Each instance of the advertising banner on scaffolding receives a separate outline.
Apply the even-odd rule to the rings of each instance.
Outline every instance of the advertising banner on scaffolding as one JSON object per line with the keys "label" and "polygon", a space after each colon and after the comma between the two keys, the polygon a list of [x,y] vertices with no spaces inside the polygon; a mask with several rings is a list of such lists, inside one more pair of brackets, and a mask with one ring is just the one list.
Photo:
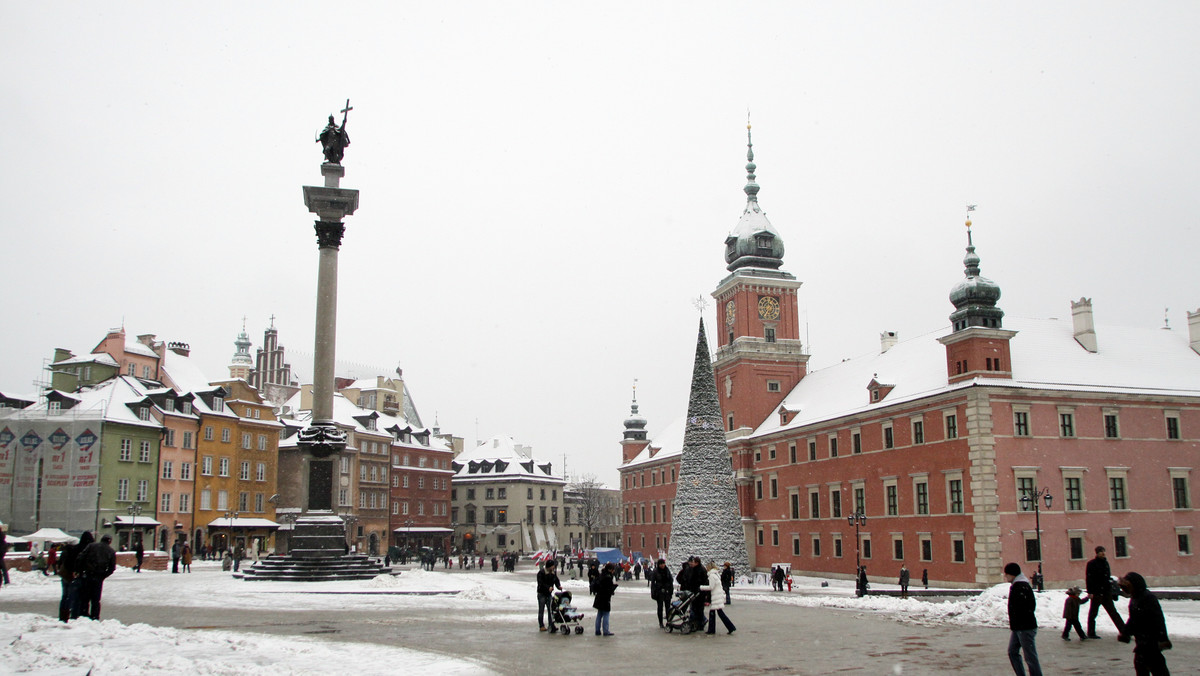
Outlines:
{"label": "advertising banner on scaffolding", "polygon": [[99,480],[99,455],[102,420],[99,415],[48,414],[44,411],[15,411],[0,417],[0,521],[10,524],[11,532],[17,535],[33,532],[41,527],[55,527],[74,534],[95,528]]}

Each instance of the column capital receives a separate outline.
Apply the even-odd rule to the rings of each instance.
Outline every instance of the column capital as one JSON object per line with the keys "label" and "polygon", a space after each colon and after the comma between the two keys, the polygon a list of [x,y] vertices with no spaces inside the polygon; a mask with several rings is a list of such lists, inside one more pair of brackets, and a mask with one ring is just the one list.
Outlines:
{"label": "column capital", "polygon": [[323,221],[317,220],[314,226],[316,233],[319,248],[328,248],[339,249],[345,228],[344,224],[337,222]]}

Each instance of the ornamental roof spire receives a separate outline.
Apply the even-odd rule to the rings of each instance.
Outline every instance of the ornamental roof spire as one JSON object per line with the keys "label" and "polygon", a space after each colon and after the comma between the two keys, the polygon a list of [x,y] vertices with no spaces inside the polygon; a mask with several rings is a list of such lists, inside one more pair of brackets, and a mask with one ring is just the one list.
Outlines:
{"label": "ornamental roof spire", "polygon": [[746,267],[777,270],[781,267],[784,250],[783,240],[771,224],[759,205],[757,196],[761,186],[757,185],[752,138],[752,129],[748,115],[747,128],[747,182],[743,189],[747,197],[747,202],[739,222],[725,240],[727,269],[731,272]]}
{"label": "ornamental roof spire", "polygon": [[976,253],[972,238],[970,212],[974,211],[976,205],[967,205],[968,216],[965,222],[968,242],[965,256],[963,260],[965,279],[952,289],[949,298],[956,309],[950,316],[955,332],[972,327],[1001,328],[1004,313],[997,305],[1001,292],[999,285],[980,274],[980,257]]}
{"label": "ornamental roof spire", "polygon": [[759,210],[757,203],[757,195],[760,188],[756,182],[756,165],[754,161],[753,147],[751,133],[751,127],[748,114],[747,131],[747,162],[746,166],[747,176],[747,183],[744,188],[747,198],[747,209]]}

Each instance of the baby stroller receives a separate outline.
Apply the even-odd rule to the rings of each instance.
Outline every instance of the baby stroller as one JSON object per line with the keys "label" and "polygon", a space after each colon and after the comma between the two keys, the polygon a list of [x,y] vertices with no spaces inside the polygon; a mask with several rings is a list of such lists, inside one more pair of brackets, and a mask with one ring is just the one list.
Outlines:
{"label": "baby stroller", "polygon": [[575,635],[583,634],[584,628],[580,623],[585,615],[572,605],[572,594],[568,591],[558,591],[553,594],[550,612],[554,624],[558,625],[558,630],[564,635],[569,635],[573,625]]}
{"label": "baby stroller", "polygon": [[671,602],[665,622],[668,633],[678,630],[682,633],[686,634],[703,629],[704,622],[702,613],[700,613],[700,625],[693,623],[693,607],[697,604],[703,604],[704,592],[679,591],[675,595],[676,599]]}

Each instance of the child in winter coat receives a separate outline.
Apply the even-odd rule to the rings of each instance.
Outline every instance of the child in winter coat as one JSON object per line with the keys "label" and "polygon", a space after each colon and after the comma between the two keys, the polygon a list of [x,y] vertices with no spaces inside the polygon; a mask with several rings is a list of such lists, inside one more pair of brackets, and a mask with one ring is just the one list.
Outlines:
{"label": "child in winter coat", "polygon": [[1080,598],[1081,589],[1077,586],[1068,588],[1062,616],[1066,621],[1062,634],[1063,640],[1070,640],[1070,631],[1073,627],[1077,633],[1081,642],[1087,639],[1080,623],[1079,617],[1079,613],[1081,606],[1089,601],[1090,597]]}

